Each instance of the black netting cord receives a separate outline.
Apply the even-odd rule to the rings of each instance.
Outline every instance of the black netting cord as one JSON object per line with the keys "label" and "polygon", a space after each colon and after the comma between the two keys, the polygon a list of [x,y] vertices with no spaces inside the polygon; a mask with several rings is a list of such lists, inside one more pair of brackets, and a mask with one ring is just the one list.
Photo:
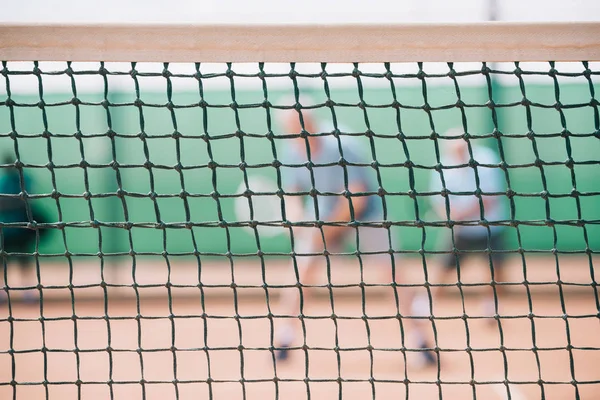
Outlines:
{"label": "black netting cord", "polygon": [[[36,61],[30,70],[14,69],[9,62],[1,62],[6,97],[0,101],[8,117],[0,136],[14,151],[14,164],[0,165],[0,169],[17,169],[21,193],[0,193],[0,199],[20,198],[26,209],[26,221],[0,223],[0,242],[7,310],[0,323],[8,326],[8,347],[0,353],[10,357],[10,378],[0,384],[12,388],[12,399],[18,399],[19,385],[40,385],[48,399],[52,385],[75,385],[80,399],[84,385],[106,384],[111,399],[116,397],[114,385],[138,384],[145,400],[155,384],[171,384],[178,399],[184,384],[206,383],[209,398],[215,398],[215,384],[238,384],[245,400],[252,383],[272,383],[278,399],[284,382],[304,383],[307,398],[316,397],[313,383],[336,383],[339,399],[352,381],[367,384],[374,400],[382,382],[402,385],[408,400],[414,383],[435,385],[439,399],[444,399],[444,385],[469,385],[474,400],[480,385],[501,384],[508,399],[516,397],[512,385],[536,385],[544,399],[553,385],[572,385],[576,399],[582,398],[582,388],[600,381],[577,379],[576,352],[600,350],[592,346],[579,346],[574,339],[575,320],[600,317],[600,301],[594,269],[594,229],[600,222],[586,214],[584,201],[600,198],[600,190],[588,189],[577,169],[600,166],[600,159],[578,159],[574,148],[578,140],[600,140],[600,114],[595,92],[600,73],[583,61],[579,72],[563,72],[551,61],[545,71],[526,70],[516,61],[513,70],[495,69],[485,62],[473,70],[459,70],[451,61],[444,72],[428,73],[426,64],[418,63],[414,73],[396,73],[391,63],[383,63],[382,72],[364,72],[365,66],[355,62],[344,72],[331,72],[331,64],[321,63],[316,73],[305,73],[292,61],[287,72],[271,73],[265,63],[258,63],[257,73],[236,72],[236,65],[228,62],[220,73],[203,73],[203,63],[194,64],[193,73],[175,73],[167,61],[159,72],[147,72],[133,61],[129,70],[118,70],[100,61],[98,69],[77,69],[69,61],[63,70],[44,71]],[[487,258],[491,282],[464,283],[459,255],[475,252],[457,249],[455,227],[484,226],[490,243],[494,227],[504,227],[515,234],[514,247],[477,251]],[[298,318],[303,342],[292,349],[303,355],[303,372],[298,376],[285,378],[276,359],[275,321]],[[397,290],[425,289],[429,303],[429,317],[402,315]],[[556,381],[543,378],[541,353],[563,349],[568,355],[570,376]],[[495,310],[491,317],[467,314],[465,289],[475,287],[492,290]],[[432,289],[438,286],[457,288],[462,312],[449,316],[434,315]],[[497,253],[516,256],[522,265],[523,282],[497,282],[492,256]],[[177,348],[178,320],[195,318],[203,321],[202,348]],[[144,348],[142,338],[152,333],[142,329],[145,320],[169,320],[171,345],[162,349]],[[8,270],[11,257],[27,257],[34,261],[36,283],[29,286],[11,286]],[[210,356],[225,349],[239,354],[239,379],[216,379]],[[455,255],[458,282],[443,284],[430,283],[432,256]],[[119,317],[109,314],[109,291],[116,288],[131,288],[135,295],[136,315]],[[499,351],[503,361],[502,378],[477,380],[474,354]],[[76,366],[72,382],[52,382],[48,357],[60,352],[74,353]],[[332,257],[347,256],[357,259],[361,281],[339,286],[332,277]],[[370,288],[392,288],[395,313],[383,316],[368,315],[367,292]],[[431,351],[437,356],[435,375],[423,380],[410,379],[407,355]],[[182,350],[198,352],[206,356],[207,376],[203,379],[183,379],[178,356]],[[557,289],[561,315],[536,315],[531,291],[543,286]],[[82,354],[105,353],[108,359],[108,381],[87,381],[82,375]],[[56,321],[73,321],[73,348],[58,349],[47,346],[47,324]],[[510,352],[532,352],[536,365],[536,379],[513,381],[509,360]],[[41,381],[23,382],[17,378],[18,355],[39,352],[44,362]],[[142,289],[163,287],[168,297],[168,315],[152,316],[142,313]],[[387,320],[396,322],[402,339],[395,348],[379,348],[371,338],[374,322]],[[105,321],[108,344],[94,349],[81,348],[81,321]],[[405,340],[408,319],[427,321],[434,335],[430,348],[414,349]],[[337,163],[317,163],[308,135],[333,136],[340,154]],[[466,338],[465,349],[443,348],[438,324],[450,320],[463,321]],[[445,379],[441,356],[463,351],[469,359],[469,380]],[[583,255],[589,268],[589,283],[569,282],[558,257],[572,254]],[[499,290],[522,287],[527,298],[527,313],[500,314]],[[310,346],[306,321],[330,320],[334,328],[333,348]],[[376,352],[400,352],[405,366],[395,379],[382,379],[376,373]],[[214,321],[225,318],[236,322],[238,346],[209,346]],[[317,191],[314,176],[326,165],[343,168],[343,190],[338,193]],[[274,289],[298,290],[301,310],[299,316],[279,315],[273,310]],[[474,220],[452,220],[449,196],[475,196],[479,203],[479,217]],[[233,314],[225,317],[207,312],[207,288],[229,289],[233,299]],[[78,315],[78,288],[101,288],[103,312],[100,316]],[[39,321],[41,329],[40,349],[16,349],[16,323]],[[487,318],[492,320],[499,333],[499,347],[477,348],[473,345],[474,322]],[[363,350],[369,354],[368,376],[350,379],[343,374],[343,353]],[[245,346],[243,322],[250,319],[264,319],[269,325],[269,346]],[[528,319],[532,348],[511,347],[506,340],[507,319]],[[322,284],[301,283],[298,257],[321,257],[327,281]],[[551,255],[557,280],[532,281],[526,259],[527,255]],[[148,379],[148,352],[168,351],[172,357],[172,379]],[[366,283],[367,254],[389,257],[392,282]],[[564,320],[565,346],[543,346],[539,341],[541,319]],[[291,261],[295,281],[289,284],[269,284],[267,277],[267,259],[275,257]],[[115,353],[137,353],[141,379],[124,381],[114,374]],[[349,221],[325,221],[318,201],[321,196],[334,196],[348,202]],[[166,282],[150,284],[139,283],[141,256],[162,260],[167,271]],[[332,351],[337,359],[334,378],[311,377],[311,354],[315,351]],[[473,168],[476,188],[473,192],[451,192],[445,172],[459,167]],[[290,222],[286,213],[286,198],[309,197],[315,214],[315,221]],[[99,258],[100,281],[81,286],[74,282],[76,261],[88,257]],[[7,228],[35,231],[35,245],[31,254],[6,249]],[[326,227],[352,227],[356,251],[333,251],[333,243],[326,243]],[[574,288],[593,292],[595,313],[569,313],[566,291]],[[136,349],[114,348],[114,321],[136,321]],[[96,229],[97,251],[80,251],[68,245],[67,229]],[[388,250],[360,251],[362,225],[386,230]],[[398,257],[418,257],[425,281],[418,283],[399,283]],[[367,338],[365,346],[343,347],[341,320],[363,322]],[[248,351],[264,351],[272,365],[273,377],[249,379]],[[306,289],[325,288],[332,315],[306,314]],[[383,208],[382,221],[362,221],[355,211],[355,201],[364,196],[376,197]],[[466,141],[470,160],[461,166],[444,166],[443,147],[449,141]],[[107,282],[105,267],[111,260],[130,259],[132,285]],[[259,286],[236,282],[237,260],[257,259],[262,273]],[[68,284],[47,286],[42,279],[44,263],[61,260],[68,266]],[[310,176],[310,189],[286,193],[282,169],[306,169]],[[200,299],[196,313],[178,314],[174,304],[178,288],[196,288]],[[300,253],[296,227],[316,229],[323,243],[324,252]],[[299,138],[304,139],[307,161],[290,165],[279,159],[282,144]],[[353,316],[342,314],[335,288],[358,288],[362,305]],[[267,314],[245,315],[241,310],[244,289],[260,289],[266,305]],[[566,104],[562,79],[578,77],[589,92],[590,101]],[[266,194],[278,198],[282,220],[258,220],[255,201]],[[16,313],[17,293],[29,290],[39,294],[39,317],[26,317]],[[72,105],[75,132],[54,131],[48,110]],[[202,250],[196,228],[223,229],[225,251]],[[552,233],[551,249],[525,248],[524,229],[531,227],[543,228]],[[348,167],[374,170],[374,189],[351,192]],[[230,275],[229,283],[208,283],[203,266],[207,258],[224,260]],[[198,282],[172,283],[173,268],[181,257],[195,260]],[[84,193],[63,193],[56,174],[69,169],[82,171]],[[260,227],[277,227],[289,235],[290,251],[269,250]],[[129,77],[136,91],[132,101],[113,101],[110,77]],[[133,233],[141,229],[161,231],[161,246],[151,251],[137,251]],[[166,84],[166,103],[144,100],[140,79],[153,78]],[[251,187],[251,176],[262,167],[275,172],[277,190],[261,193]],[[487,193],[481,183],[480,168],[499,168],[507,190]],[[103,85],[100,101],[85,101],[77,82],[78,77],[99,77]],[[50,314],[45,296],[50,289],[68,292],[69,315]],[[239,163],[219,163],[215,144],[230,138],[239,141]],[[149,193],[132,192],[123,181],[124,170],[148,171]],[[288,109],[297,113],[302,131],[284,134],[274,120],[274,112]],[[517,204],[524,199],[542,199],[544,219],[518,219]],[[227,103],[208,103],[206,82],[219,78],[227,82],[230,99]],[[342,145],[343,137],[366,137],[365,161],[349,160]],[[499,221],[486,220],[485,196],[507,199],[507,218]],[[119,140],[141,141],[143,163],[124,162],[119,153]],[[219,193],[219,182],[225,180],[226,170],[241,170],[244,191],[236,194]],[[544,102],[533,101],[527,78],[546,78],[555,95]],[[208,126],[214,110],[231,109],[233,132],[217,133]],[[175,165],[159,163],[149,144],[157,140],[174,142]],[[124,133],[114,111],[124,106],[137,110],[138,133]],[[309,132],[305,122],[307,111],[323,113],[334,123],[331,132]],[[339,78],[351,79],[359,102],[345,102],[335,97],[332,81]],[[53,102],[44,82],[54,76],[69,78],[65,90],[72,99]],[[246,103],[240,100],[239,78],[259,81],[262,101]],[[92,170],[113,170],[116,191],[95,193]],[[88,138],[107,138],[110,142],[110,161],[93,163]],[[566,161],[544,161],[541,142],[549,139],[565,143]],[[106,131],[85,131],[83,107],[96,107],[106,120]],[[454,109],[460,117],[460,135],[444,135],[437,113]],[[583,248],[563,249],[559,242],[560,231],[567,226],[581,228]],[[514,77],[521,100],[506,102],[493,81],[504,76]],[[187,105],[176,102],[174,78],[193,81],[196,99]],[[519,140],[523,146],[531,146],[533,161],[510,162],[506,140]],[[567,114],[574,109],[591,110],[593,132],[575,130]],[[193,199],[213,199],[216,211],[216,220],[198,220],[194,218]],[[497,165],[478,162],[473,146],[485,141],[493,143],[500,160]],[[524,111],[524,126],[517,132],[502,131],[503,112],[516,109]],[[407,249],[393,239],[393,228],[417,228],[419,245]],[[45,171],[50,178],[50,192],[38,194],[25,183],[27,174]],[[483,102],[469,102],[461,78],[480,78],[485,95]],[[171,130],[155,134],[146,126],[156,108],[168,112]],[[515,174],[534,171],[542,186],[541,192],[519,191]],[[446,215],[436,221],[426,217],[422,201],[442,195]],[[41,131],[32,133],[19,126],[18,113],[34,109],[41,117]],[[228,220],[227,202],[243,197],[249,208],[249,220]],[[182,148],[189,139],[204,144],[209,158],[186,162]],[[34,77],[37,85],[29,101],[14,93],[14,79],[23,76]],[[452,238],[449,249],[427,249],[432,228],[448,230]],[[236,252],[234,228],[247,227],[257,251]],[[536,112],[555,109],[560,123],[549,132],[536,128]],[[295,104],[277,105],[275,79],[289,79]],[[133,222],[129,212],[138,198],[152,201],[154,211],[141,222]],[[312,79],[325,101],[310,105],[302,103],[303,79]],[[90,220],[69,221],[65,199],[79,199],[85,206]],[[553,167],[568,168],[570,192],[552,192]],[[45,143],[46,162],[29,162],[26,142],[34,137]],[[368,82],[377,79],[391,94],[391,103],[370,102]],[[187,251],[170,252],[168,244],[174,232],[189,231],[192,247]],[[77,142],[79,162],[62,162],[58,142],[67,138]],[[123,220],[101,220],[100,199],[113,199],[122,212]],[[273,161],[250,163],[250,139],[263,141]],[[398,144],[406,161],[384,162],[376,143]],[[171,192],[159,192],[159,171],[175,171],[181,189]],[[45,200],[55,209],[56,221],[35,221],[33,210],[37,200]],[[191,191],[190,175],[195,171],[210,171],[210,192]],[[445,79],[456,100],[436,106],[434,80]],[[169,222],[162,200],[180,198],[184,221]],[[423,104],[402,103],[403,82],[418,83]],[[55,239],[64,251],[53,253],[42,252],[40,234],[45,230],[57,231]],[[378,109],[389,109],[395,133],[378,132],[374,114]],[[391,171],[406,171],[408,190],[391,190],[385,183]],[[201,123],[194,132],[186,132],[180,111],[189,108],[201,114]],[[251,110],[266,120],[266,133],[245,127],[243,113]],[[556,199],[573,199],[575,218],[556,219]],[[421,175],[439,173],[441,191],[419,190]],[[412,218],[394,219],[390,204],[397,199],[407,200]],[[467,115],[474,110],[489,115],[490,131],[478,131]],[[367,129],[346,132],[341,119],[350,110]],[[424,163],[410,146],[416,143],[432,144],[431,162]],[[408,113],[421,112],[427,122],[416,131],[406,123]],[[126,232],[123,246],[117,249],[107,235],[116,228]]]}

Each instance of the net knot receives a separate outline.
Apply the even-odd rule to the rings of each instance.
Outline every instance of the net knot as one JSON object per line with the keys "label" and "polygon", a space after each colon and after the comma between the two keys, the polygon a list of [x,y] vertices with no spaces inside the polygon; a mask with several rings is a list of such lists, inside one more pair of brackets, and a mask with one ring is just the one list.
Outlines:
{"label": "net knot", "polygon": [[566,160],[565,165],[566,167],[570,169],[573,169],[575,165],[574,159],[570,157]]}

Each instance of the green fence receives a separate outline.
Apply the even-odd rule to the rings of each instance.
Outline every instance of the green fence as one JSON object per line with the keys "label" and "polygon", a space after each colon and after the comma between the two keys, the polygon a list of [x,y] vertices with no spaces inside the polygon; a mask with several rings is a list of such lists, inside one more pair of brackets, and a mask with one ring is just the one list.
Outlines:
{"label": "green fence", "polygon": [[[102,168],[79,168],[81,158],[80,141],[75,137],[40,137],[43,130],[42,111],[36,107],[14,107],[21,162],[41,167],[25,169],[32,179],[30,191],[34,194],[50,194],[53,189],[50,169],[44,168],[52,154],[54,164],[75,167],[55,169],[57,191],[74,197],[62,196],[59,200],[63,222],[87,221],[87,227],[66,227],[67,244],[71,252],[97,253],[100,232],[103,252],[129,251],[127,231],[119,227],[95,229],[89,227],[91,203],[97,221],[125,222],[121,200],[115,196],[85,198],[84,174],[88,174],[89,190],[92,194],[117,192],[116,171],[108,165],[112,159],[113,145],[105,134],[108,130],[107,111],[102,106],[81,106],[80,120],[85,158],[91,164],[104,164]],[[183,172],[187,192],[207,194],[204,198],[189,199],[192,221],[218,221],[216,202],[209,196],[213,188],[206,142],[199,137],[206,132],[210,135],[214,161],[220,164],[236,164],[240,162],[240,137],[217,138],[236,131],[233,111],[229,107],[208,110],[208,133],[203,130],[203,110],[199,106],[175,110],[179,133],[193,138],[179,138],[183,166],[205,166]],[[168,108],[142,107],[150,161],[157,165],[176,165],[176,139],[164,136],[173,133],[172,117]],[[412,161],[417,164],[435,165],[434,142],[428,138],[410,139],[431,134],[430,122],[425,111],[402,109],[401,122]],[[393,109],[368,109],[372,130],[391,137],[374,139],[379,163],[397,163],[405,160]],[[573,219],[600,220],[599,196],[580,196],[582,216],[578,216],[574,197],[551,198],[551,217],[556,220]],[[73,135],[76,130],[76,113],[73,104],[46,107],[49,132]],[[112,129],[117,133],[135,135],[140,132],[140,115],[136,106],[109,106]],[[126,138],[116,137],[114,143],[118,162],[122,165],[145,163],[144,142],[137,137]],[[510,169],[512,187],[516,192],[538,194],[543,190],[539,167]],[[508,164],[534,163],[533,141],[524,138],[501,138]],[[574,134],[595,132],[593,107],[563,109],[568,129]],[[200,252],[226,252],[225,229],[216,227],[194,228]],[[508,133],[527,133],[525,107],[497,108],[500,131]],[[149,173],[145,168],[120,168],[122,187],[126,192],[146,194],[151,191]],[[546,226],[519,226],[526,249],[551,249],[553,245],[553,229]],[[562,128],[558,110],[532,107],[533,131],[537,134],[559,133]],[[137,227],[132,229],[134,251],[156,251],[164,246],[162,229]],[[545,200],[539,196],[515,198],[517,220],[546,220]],[[541,160],[564,162],[567,158],[565,138],[556,136],[535,138]],[[572,189],[570,170],[563,164],[544,167],[550,194],[570,193]],[[149,197],[138,198],[125,196],[130,222],[156,222],[154,203]],[[597,160],[600,155],[600,136],[570,137],[574,160]],[[265,138],[243,138],[248,163],[270,163],[273,159],[270,141]],[[600,165],[575,165],[577,188],[580,192],[600,191]],[[182,188],[177,170],[153,168],[155,193],[179,193]],[[392,196],[387,199],[390,220],[415,221],[414,201],[407,196]],[[382,168],[383,187],[388,191],[409,192],[408,169],[402,168]],[[582,227],[558,226],[558,247],[565,250],[583,250],[585,246]],[[235,168],[216,168],[218,191],[222,194],[235,194],[242,179],[242,171]],[[165,222],[184,222],[186,218],[182,198],[157,199],[161,218]],[[265,109],[239,110],[244,132],[267,133]],[[166,250],[170,252],[188,252],[193,250],[190,232],[186,229],[167,229]],[[230,228],[232,252],[252,252],[258,250],[250,228]],[[469,130],[477,133],[490,132],[491,110],[487,108],[466,108]],[[462,125],[459,108],[432,112],[436,131],[441,132]],[[590,102],[589,86],[561,84],[561,100],[565,104]],[[399,249],[419,249],[423,227],[396,228]],[[357,108],[336,109],[341,124],[356,132],[366,130],[363,114]],[[456,103],[454,87],[429,87],[428,100],[432,106]],[[554,104],[553,86],[528,85],[527,93],[530,100],[546,104]],[[0,107],[0,147],[12,149],[15,141],[7,136],[11,129],[8,107]],[[397,100],[403,104],[418,106],[423,104],[421,87],[400,87]],[[281,233],[261,243],[262,251],[290,251],[289,239],[282,228]],[[64,253],[65,246],[60,232],[54,230],[40,248],[43,253]],[[464,103],[486,104],[488,94],[478,87],[465,87],[461,91]],[[364,95],[368,103],[392,103],[390,89],[368,89]],[[521,93],[518,87],[503,87],[495,102],[499,104],[521,101]],[[228,91],[206,92],[205,99],[209,104],[228,104],[232,101]],[[259,103],[263,100],[261,92],[238,90],[237,103]],[[51,221],[58,221],[56,201],[49,197],[33,201],[44,207]],[[172,99],[175,104],[198,104],[198,92],[177,92]],[[355,89],[335,90],[335,101],[359,102]],[[223,219],[235,222],[234,199],[222,198]],[[587,227],[593,249],[600,250],[600,225],[590,223]],[[416,191],[427,191],[429,171],[416,169]],[[166,93],[142,93],[144,103],[167,103]],[[134,102],[134,93],[111,93],[112,104]],[[44,99],[47,104],[70,100],[71,94],[45,94]],[[252,169],[249,174],[275,179],[275,168]],[[427,228],[426,247],[434,249],[438,232],[433,228]],[[83,101],[102,101],[102,93],[77,95]],[[39,96],[12,96],[18,102],[37,103]],[[508,228],[507,235],[511,249],[516,247],[516,229]],[[427,201],[420,198],[421,219],[429,218]],[[487,144],[497,150],[497,141],[487,138]],[[273,99],[282,93],[269,92]]]}

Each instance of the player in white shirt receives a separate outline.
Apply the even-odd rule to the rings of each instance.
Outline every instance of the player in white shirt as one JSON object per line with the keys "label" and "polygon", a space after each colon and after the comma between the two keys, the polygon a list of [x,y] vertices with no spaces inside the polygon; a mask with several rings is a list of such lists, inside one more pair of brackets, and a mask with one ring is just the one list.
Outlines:
{"label": "player in white shirt", "polygon": [[[441,192],[432,198],[432,206],[439,219],[463,223],[471,221],[469,225],[454,225],[454,244],[459,254],[447,253],[442,258],[442,276],[434,280],[447,282],[454,269],[464,260],[467,252],[474,251],[482,258],[482,268],[490,269],[490,260],[485,251],[488,247],[493,250],[503,250],[503,226],[490,224],[488,228],[478,224],[483,219],[491,223],[505,219],[505,207],[502,200],[502,195],[490,195],[490,193],[505,193],[503,172],[497,166],[499,159],[492,150],[479,144],[477,140],[470,140],[473,159],[478,165],[474,168],[468,165],[471,158],[467,141],[461,138],[445,140],[441,160],[444,167],[442,171],[446,188],[452,194],[448,195],[450,215],[447,214],[445,199],[441,194],[443,187],[440,171],[432,171],[430,179],[430,192]],[[495,281],[503,281],[503,269],[504,253],[491,252],[491,263]],[[417,297],[413,309],[419,315],[429,314],[429,303],[425,297]],[[495,313],[495,304],[492,289],[483,302],[484,314],[489,317]],[[452,250],[452,238],[449,234],[442,249]],[[432,297],[436,298],[442,287],[432,286]],[[475,194],[478,188],[482,191],[481,200]],[[502,286],[497,286],[497,292],[501,291]],[[477,184],[475,170],[479,179],[479,184]],[[458,131],[452,131],[453,136]],[[483,165],[493,165],[488,167]]]}

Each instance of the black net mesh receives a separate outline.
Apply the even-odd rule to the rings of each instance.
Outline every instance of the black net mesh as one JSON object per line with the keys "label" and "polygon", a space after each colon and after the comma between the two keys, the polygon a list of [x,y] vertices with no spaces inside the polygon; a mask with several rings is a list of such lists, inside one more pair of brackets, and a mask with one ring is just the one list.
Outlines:
{"label": "black net mesh", "polygon": [[2,62],[0,93],[0,230],[3,282],[0,310],[0,398],[325,398],[577,398],[592,398],[600,383],[600,305],[595,274],[600,248],[600,120],[597,96],[600,68],[594,63],[430,64],[207,64],[29,63]]}

